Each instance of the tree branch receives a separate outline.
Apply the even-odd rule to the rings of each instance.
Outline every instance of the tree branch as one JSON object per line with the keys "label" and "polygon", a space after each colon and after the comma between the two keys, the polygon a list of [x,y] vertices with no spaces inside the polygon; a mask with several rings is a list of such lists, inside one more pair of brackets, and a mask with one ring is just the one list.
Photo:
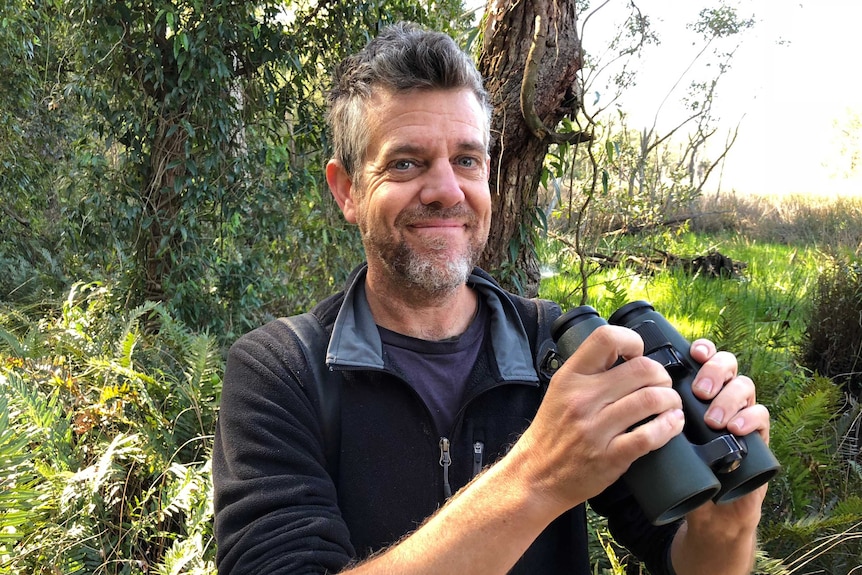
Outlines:
{"label": "tree branch", "polygon": [[521,84],[520,95],[520,103],[522,115],[528,127],[535,137],[540,140],[548,140],[553,143],[559,144],[564,143],[580,143],[592,140],[592,135],[581,131],[564,133],[553,131],[546,127],[536,112],[535,105],[539,65],[543,56],[546,39],[540,15],[536,15],[534,23],[534,33],[531,45],[525,64],[524,76]]}

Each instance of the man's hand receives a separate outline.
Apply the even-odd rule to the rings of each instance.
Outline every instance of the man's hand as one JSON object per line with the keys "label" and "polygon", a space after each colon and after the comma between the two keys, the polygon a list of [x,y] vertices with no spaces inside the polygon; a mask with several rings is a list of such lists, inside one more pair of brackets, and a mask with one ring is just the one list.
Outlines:
{"label": "man's hand", "polygon": [[[595,330],[554,375],[536,417],[505,457],[484,471],[466,487],[459,491],[419,529],[395,546],[350,570],[351,575],[386,573],[506,573],[544,529],[562,513],[596,495],[620,477],[634,460],[661,446],[683,430],[683,419],[680,396],[671,388],[671,378],[659,364],[643,356],[643,341],[635,332],[623,327],[603,326]],[[653,418],[643,425],[634,426],[647,418]],[[615,366],[620,357],[627,361]]]}
{"label": "man's hand", "polygon": [[[537,493],[546,495],[550,504],[560,513],[598,494],[620,477],[634,460],[662,446],[683,430],[683,419],[680,396],[671,388],[671,378],[658,363],[643,357],[643,342],[637,334],[629,329],[615,326],[602,326],[594,331],[553,377],[546,395],[534,421],[513,449],[532,477],[530,481]],[[614,365],[621,357],[627,361]],[[649,418],[653,419],[640,425],[635,425]]]}
{"label": "man's hand", "polygon": [[[767,489],[766,485],[730,503],[717,505],[710,502],[689,513],[673,544],[672,553],[674,567],[679,575],[696,574],[725,575],[750,573],[753,563],[756,544],[756,530],[761,514],[761,508]],[[754,384],[750,378],[739,374],[735,356],[726,352],[718,352],[710,340],[700,339],[693,342],[691,349],[692,358],[703,364],[693,384],[695,396],[712,403],[704,418],[708,426],[718,430],[725,429],[741,437],[757,431],[768,445],[770,420],[768,411],[765,406],[757,404]]]}
{"label": "man's hand", "polygon": [[696,396],[711,403],[705,419],[706,423],[713,429],[726,429],[740,437],[756,431],[760,433],[765,442],[769,442],[769,413],[765,407],[756,403],[755,386],[751,379],[737,373],[738,366],[734,355],[727,352],[717,352],[714,343],[705,339],[699,339],[692,344],[691,351],[692,358],[703,364],[693,384],[693,389]]}

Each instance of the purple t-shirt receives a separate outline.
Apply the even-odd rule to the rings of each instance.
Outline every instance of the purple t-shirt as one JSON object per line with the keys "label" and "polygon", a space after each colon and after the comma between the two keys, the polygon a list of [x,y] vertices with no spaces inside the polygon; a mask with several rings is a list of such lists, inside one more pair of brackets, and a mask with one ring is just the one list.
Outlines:
{"label": "purple t-shirt", "polygon": [[461,407],[465,387],[484,340],[488,316],[485,304],[480,297],[478,310],[471,324],[463,334],[454,338],[438,341],[429,341],[406,336],[378,326],[384,351],[398,370],[424,401],[434,420],[439,434],[444,437],[450,434],[457,414]]}

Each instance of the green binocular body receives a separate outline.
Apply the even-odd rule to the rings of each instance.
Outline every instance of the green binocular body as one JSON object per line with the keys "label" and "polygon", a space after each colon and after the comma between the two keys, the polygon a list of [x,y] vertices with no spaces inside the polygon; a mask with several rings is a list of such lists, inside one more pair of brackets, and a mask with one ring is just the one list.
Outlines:
{"label": "green binocular body", "polygon": [[756,432],[743,437],[707,427],[704,417],[710,403],[693,395],[692,385],[701,365],[689,356],[690,343],[648,302],[636,301],[619,308],[606,322],[591,306],[580,306],[560,316],[553,325],[552,334],[557,346],[557,352],[563,361],[569,358],[597,327],[608,324],[628,327],[640,335],[644,342],[644,355],[662,364],[672,379],[673,388],[681,395],[685,421],[683,433],[675,437],[663,447],[636,460],[622,477],[649,520],[657,525],[673,522],[710,500],[718,504],[730,502],[751,492],[771,479],[780,469],[779,463],[760,435]]}

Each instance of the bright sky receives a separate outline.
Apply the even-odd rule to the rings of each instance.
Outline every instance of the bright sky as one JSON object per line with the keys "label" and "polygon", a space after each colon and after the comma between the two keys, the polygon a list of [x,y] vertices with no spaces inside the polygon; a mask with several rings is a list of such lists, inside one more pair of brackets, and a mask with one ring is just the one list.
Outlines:
{"label": "bright sky", "polygon": [[[737,0],[736,5],[742,18],[753,15],[758,22],[747,34],[731,65],[732,69],[721,82],[716,102],[722,121],[722,135],[741,121],[740,134],[726,162],[721,181],[722,190],[766,194],[800,193],[828,195],[862,195],[862,168],[847,177],[848,159],[839,153],[842,142],[834,122],[847,126],[852,113],[862,118],[862,74],[858,65],[859,42],[855,40],[862,17],[862,0]],[[636,0],[637,5],[651,18],[662,44],[650,50],[644,61],[638,89],[626,94],[624,106],[636,128],[651,125],[656,109],[695,52],[684,24],[694,21],[701,8],[716,4],[698,0]],[[593,50],[614,19],[609,5],[594,22],[588,21],[584,39],[585,49]],[[674,118],[674,105],[690,81],[684,81],[675,97],[671,97],[658,118],[670,124]],[[862,146],[862,134],[854,131],[856,146]],[[716,134],[716,143],[722,143],[725,136]],[[611,4],[625,4],[620,0],[612,0]]]}

